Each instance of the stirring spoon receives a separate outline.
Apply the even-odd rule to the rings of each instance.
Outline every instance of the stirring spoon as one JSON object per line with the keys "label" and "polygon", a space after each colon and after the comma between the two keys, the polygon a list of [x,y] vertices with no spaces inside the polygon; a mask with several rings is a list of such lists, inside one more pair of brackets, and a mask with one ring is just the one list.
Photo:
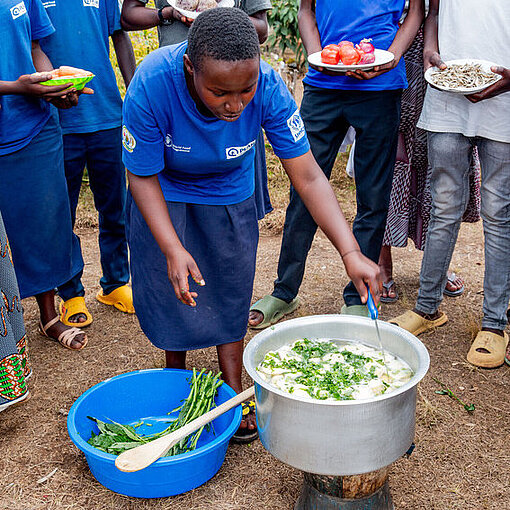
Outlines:
{"label": "stirring spoon", "polygon": [[384,366],[386,370],[386,374],[388,378],[389,383],[389,373],[386,362],[385,355],[378,325],[378,309],[375,303],[369,287],[370,286],[366,285],[368,292],[367,305],[371,319],[374,320],[379,346],[381,350],[383,359]]}

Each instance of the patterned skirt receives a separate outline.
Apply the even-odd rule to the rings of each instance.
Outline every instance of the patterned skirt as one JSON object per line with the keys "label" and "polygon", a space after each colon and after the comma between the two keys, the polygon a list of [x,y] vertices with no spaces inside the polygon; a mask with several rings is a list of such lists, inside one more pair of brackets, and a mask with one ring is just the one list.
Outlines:
{"label": "patterned skirt", "polygon": [[[417,249],[423,250],[427,233],[431,208],[430,177],[428,163],[426,131],[416,128],[422,109],[427,84],[424,78],[423,67],[423,35],[421,31],[404,56],[409,87],[403,92],[399,141],[399,148],[395,167],[386,228],[383,241],[384,246],[402,247],[407,245],[408,238],[412,239]],[[469,202],[463,218],[467,222],[477,222],[480,218],[480,167],[476,148],[473,153],[470,177],[470,193]]]}
{"label": "patterned skirt", "polygon": [[0,411],[12,404],[22,400],[28,396],[28,391],[25,380],[31,373],[27,358],[27,345],[21,303],[9,245],[1,215],[0,216]]}

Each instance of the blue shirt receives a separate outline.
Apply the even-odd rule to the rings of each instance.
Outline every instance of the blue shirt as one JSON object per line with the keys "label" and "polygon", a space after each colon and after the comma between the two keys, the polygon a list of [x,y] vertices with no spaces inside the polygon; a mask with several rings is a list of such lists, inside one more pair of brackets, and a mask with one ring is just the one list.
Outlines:
{"label": "blue shirt", "polygon": [[[331,44],[336,44],[343,40],[348,40],[356,44],[365,38],[371,38],[374,46],[379,49],[387,50],[394,40],[405,5],[405,0],[316,0],[316,19],[322,47]],[[391,90],[405,88],[407,84],[404,60],[402,58],[396,68],[375,78],[368,80],[359,80],[345,76],[328,76],[310,68],[304,80],[305,83],[322,88],[352,90]]]}
{"label": "blue shirt", "polygon": [[63,134],[86,133],[109,129],[121,126],[122,103],[114,72],[109,59],[109,36],[121,29],[118,0],[42,0],[47,12],[56,30],[54,34],[41,41],[41,46],[48,56],[55,68],[65,65],[81,68],[96,74],[89,86],[95,90],[95,95],[81,95],[78,106],[68,110],[59,110],[60,118]]}
{"label": "blue shirt", "polygon": [[296,105],[282,80],[268,64],[261,62],[257,90],[252,101],[246,107],[238,120],[229,123],[214,117],[206,117],[199,112],[186,86],[183,64],[183,56],[187,46],[185,42],[178,45],[164,47],[151,53],[138,68],[126,94],[124,105],[123,148],[123,159],[126,166],[133,174],[144,176],[158,174],[165,200],[201,204],[231,205],[249,198],[254,193],[254,169],[255,141],[262,125],[277,157],[294,158],[307,153],[309,146],[303,123]]}
{"label": "blue shirt", "polygon": [[[30,74],[36,72],[31,55],[31,46],[32,40],[37,40],[50,34],[54,31],[40,0],[0,0],[0,81],[14,81],[24,74]],[[0,95],[0,155],[10,154],[26,146],[41,130],[49,119],[50,113],[50,105],[43,100],[33,97],[18,95]]]}

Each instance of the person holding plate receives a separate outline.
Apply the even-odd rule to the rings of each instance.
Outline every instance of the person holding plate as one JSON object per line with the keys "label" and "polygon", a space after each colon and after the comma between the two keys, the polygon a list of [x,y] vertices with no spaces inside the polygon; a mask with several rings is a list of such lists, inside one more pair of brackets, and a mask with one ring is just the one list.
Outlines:
{"label": "person holding plate", "polygon": [[[363,256],[340,209],[334,193],[312,155],[299,111],[283,81],[271,67],[260,59],[260,48],[256,31],[247,14],[238,9],[217,8],[202,13],[191,26],[187,43],[162,48],[147,56],[136,72],[124,101],[124,161],[127,168],[133,202],[128,219],[134,303],[142,330],[156,347],[166,350],[166,367],[184,368],[187,350],[216,346],[223,378],[236,392],[240,392],[243,345],[253,287],[258,236],[258,226],[254,197],[254,144],[262,127],[297,191],[315,219],[342,256],[347,270],[363,300],[367,299],[367,283],[378,299],[380,288],[378,265]],[[247,435],[253,438],[256,418],[251,413],[242,421],[237,440]]]}
{"label": "person holding plate", "polygon": [[484,226],[485,244],[485,263],[483,317],[481,327],[467,355],[468,361],[476,366],[494,368],[503,364],[509,339],[504,330],[507,324],[506,312],[510,297],[510,126],[509,120],[510,104],[510,56],[506,49],[510,36],[510,3],[506,0],[494,0],[488,3],[482,3],[476,0],[431,0],[425,27],[424,61],[426,70],[433,66],[444,69],[450,59],[482,59],[498,63],[492,70],[503,78],[481,92],[471,95],[441,91],[429,86],[418,126],[428,131],[428,148],[431,173],[432,213],[420,274],[420,288],[415,308],[391,321],[416,334],[444,324],[448,321],[446,314],[439,311],[450,262],[469,194],[469,172],[472,148],[477,147],[481,165],[481,214]]}
{"label": "person holding plate", "polygon": [[77,90],[70,88],[71,83],[55,86],[47,86],[40,83],[52,78],[53,66],[39,44],[39,40],[53,33],[54,29],[40,0],[0,0],[0,46],[2,54],[0,61],[0,208],[10,245],[21,298],[35,296],[40,310],[40,332],[69,349],[79,350],[85,347],[88,338],[79,328],[67,326],[60,321],[55,308],[54,289],[82,271],[83,261],[80,255],[72,258],[73,250],[79,249],[72,236],[71,215],[63,164],[63,150],[62,137],[56,110],[49,102],[61,108],[71,108],[78,103]]}
{"label": "person holding plate", "polygon": [[[350,125],[356,129],[356,149],[354,159],[357,205],[357,213],[352,229],[364,255],[378,262],[384,233],[396,154],[402,89],[407,86],[405,66],[402,57],[415,38],[424,17],[423,0],[411,0],[407,17],[400,28],[399,23],[405,4],[405,0],[365,0],[354,2],[346,0],[301,0],[299,11],[299,30],[308,55],[319,52],[329,44],[337,44],[344,39],[356,43],[368,37],[376,49],[390,50],[395,58],[388,64],[376,67],[372,70],[341,73],[311,66],[304,80],[304,92],[301,111],[314,156],[325,175],[329,178],[341,143]],[[277,274],[273,292],[252,305],[249,323],[254,328],[267,327],[298,307],[297,295],[303,278],[306,260],[317,226],[295,189],[291,186],[291,198],[287,210]],[[344,290],[345,313],[367,315],[368,311],[352,281]]]}

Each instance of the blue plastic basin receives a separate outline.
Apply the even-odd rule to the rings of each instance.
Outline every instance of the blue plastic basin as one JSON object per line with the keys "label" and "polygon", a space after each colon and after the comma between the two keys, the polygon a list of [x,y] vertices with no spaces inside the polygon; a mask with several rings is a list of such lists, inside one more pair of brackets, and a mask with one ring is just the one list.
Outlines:
{"label": "blue plastic basin", "polygon": [[[163,420],[168,419],[168,413],[180,405],[190,390],[188,379],[193,372],[185,370],[163,369],[152,369],[131,372],[117,376],[95,385],[80,396],[73,405],[69,413],[67,423],[69,435],[74,444],[84,453],[93,476],[105,487],[119,494],[143,498],[165,497],[179,494],[200,486],[215,475],[223,463],[229,441],[239,426],[241,419],[241,406],[236,407],[214,420],[210,431],[204,430],[195,451],[161,459],[145,469],[131,473],[122,472],[115,467],[115,456],[92,447],[86,441],[95,433],[99,432],[95,423],[86,417],[91,416],[104,421],[112,420],[124,424],[134,424],[142,421],[146,424],[137,428],[137,433],[148,434],[157,432],[169,426]],[[236,395],[234,391],[224,383],[218,390],[216,401],[217,406]]]}

